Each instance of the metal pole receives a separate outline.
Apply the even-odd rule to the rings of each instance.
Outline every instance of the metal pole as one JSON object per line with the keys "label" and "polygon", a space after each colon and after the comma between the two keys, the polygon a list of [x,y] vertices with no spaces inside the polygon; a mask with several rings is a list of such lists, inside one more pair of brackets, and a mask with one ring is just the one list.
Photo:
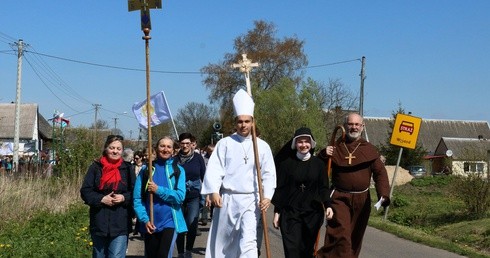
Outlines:
{"label": "metal pole", "polygon": [[[390,193],[389,197],[392,198],[393,191],[396,177],[400,162],[403,150],[403,148],[400,148],[400,149],[397,162],[393,176],[391,184]],[[382,219],[386,220],[387,219],[388,209],[389,211],[389,207],[388,205],[385,209],[384,218]]]}

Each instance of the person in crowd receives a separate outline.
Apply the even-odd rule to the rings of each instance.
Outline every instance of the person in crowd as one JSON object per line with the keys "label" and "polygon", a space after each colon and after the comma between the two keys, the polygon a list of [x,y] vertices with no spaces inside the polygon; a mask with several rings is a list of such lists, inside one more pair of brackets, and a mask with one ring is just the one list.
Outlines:
{"label": "person in crowd", "polygon": [[[157,158],[152,164],[153,169],[151,175],[147,167],[142,170],[136,179],[134,191],[134,208],[139,224],[139,231],[144,237],[145,253],[145,257],[172,257],[175,241],[178,234],[188,231],[186,225],[181,207],[185,197],[186,187],[185,185],[186,179],[185,171],[177,162],[173,157],[174,146],[174,142],[170,137],[166,136],[158,140],[155,149]],[[150,206],[153,205],[153,214],[150,214]],[[154,198],[149,198],[151,193]]]}
{"label": "person in crowd", "polygon": [[346,133],[345,142],[340,139],[335,142],[334,146],[329,146],[320,152],[319,156],[325,160],[331,157],[332,171],[332,182],[331,193],[332,208],[335,214],[327,227],[324,246],[318,251],[318,257],[338,257],[347,258],[359,256],[364,235],[371,211],[370,183],[373,178],[379,203],[384,207],[390,204],[389,194],[390,190],[387,172],[378,152],[374,146],[361,137],[364,125],[362,116],[356,113],[350,113],[345,117],[344,126]]}
{"label": "person in crowd", "polygon": [[135,153],[134,151],[133,164],[135,172],[135,175],[138,176],[138,175],[141,170],[145,165],[143,161],[143,152],[141,151],[136,151]]}
{"label": "person in crowd", "polygon": [[204,179],[202,194],[207,195],[208,203],[215,206],[206,249],[206,257],[258,257],[256,230],[261,210],[266,211],[270,205],[270,201],[274,193],[276,183],[275,166],[271,150],[268,144],[260,138],[256,139],[262,181],[263,199],[259,199],[258,185],[252,135],[252,128],[254,121],[253,113],[254,103],[250,96],[243,90],[238,90],[233,99],[236,133],[221,139],[217,144],[209,160]]}
{"label": "person in crowd", "polygon": [[[212,213],[213,207],[208,207],[207,205],[203,205],[203,206],[201,209],[201,217],[200,219],[201,225],[206,226],[207,226],[209,218],[209,216],[212,216]],[[210,144],[205,147],[205,152],[203,157],[205,162],[206,167],[207,166],[209,159],[211,155],[214,150],[215,146],[214,144]],[[205,199],[207,197],[203,195],[202,194],[202,199],[201,201]]]}
{"label": "person in crowd", "polygon": [[[135,151],[133,157],[133,162],[134,172],[136,177],[138,176],[140,171],[145,168],[146,165],[143,163],[143,159],[144,155],[142,151],[138,150],[139,151]],[[136,215],[133,215],[132,222],[133,220],[133,235],[138,235],[138,229],[137,224],[138,226],[138,221]]]}
{"label": "person in crowd", "polygon": [[192,257],[192,252],[196,236],[198,224],[198,218],[200,206],[201,194],[200,194],[202,182],[206,168],[204,160],[200,154],[195,152],[192,143],[195,142],[195,137],[190,133],[186,132],[179,135],[180,151],[176,157],[179,164],[184,168],[186,177],[186,195],[182,207],[188,231],[177,236],[177,249],[180,257]]}
{"label": "person in crowd", "polygon": [[90,232],[93,244],[92,253],[94,258],[115,257],[125,257],[127,248],[128,235],[131,230],[132,199],[133,187],[135,179],[134,172],[130,163],[123,161],[122,157],[123,147],[123,137],[118,135],[109,135],[105,142],[102,157],[94,161],[89,168],[83,182],[80,191],[82,200],[90,207]]}
{"label": "person in crowd", "polygon": [[127,148],[123,150],[122,157],[124,161],[131,163],[133,163],[134,153],[133,149]]}
{"label": "person in crowd", "polygon": [[295,131],[293,138],[286,144],[285,148],[291,150],[287,158],[278,164],[277,177],[277,187],[272,200],[274,207],[274,213],[273,226],[281,231],[284,250],[284,254],[286,258],[302,258],[313,257],[315,244],[320,229],[325,219],[330,220],[333,215],[333,209],[330,207],[329,186],[328,176],[325,170],[325,163],[320,159],[313,155],[316,143],[310,129],[306,127],[301,127]]}

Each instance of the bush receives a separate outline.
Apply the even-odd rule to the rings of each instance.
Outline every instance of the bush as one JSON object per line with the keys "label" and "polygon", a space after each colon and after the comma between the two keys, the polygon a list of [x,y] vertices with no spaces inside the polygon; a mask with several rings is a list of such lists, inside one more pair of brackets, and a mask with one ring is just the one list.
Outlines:
{"label": "bush", "polygon": [[465,177],[458,177],[453,181],[451,189],[453,194],[464,202],[467,210],[469,214],[475,218],[484,218],[490,207],[490,180],[483,178],[482,174],[474,173],[476,174],[469,174]]}

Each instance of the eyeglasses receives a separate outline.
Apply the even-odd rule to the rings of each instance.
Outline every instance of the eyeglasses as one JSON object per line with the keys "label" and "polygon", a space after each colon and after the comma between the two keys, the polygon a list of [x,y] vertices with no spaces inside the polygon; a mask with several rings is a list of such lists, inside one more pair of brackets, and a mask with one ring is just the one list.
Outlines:
{"label": "eyeglasses", "polygon": [[136,160],[142,159],[139,157],[134,157],[135,161]]}
{"label": "eyeglasses", "polygon": [[347,123],[347,126],[352,127],[361,127],[364,125],[361,123]]}

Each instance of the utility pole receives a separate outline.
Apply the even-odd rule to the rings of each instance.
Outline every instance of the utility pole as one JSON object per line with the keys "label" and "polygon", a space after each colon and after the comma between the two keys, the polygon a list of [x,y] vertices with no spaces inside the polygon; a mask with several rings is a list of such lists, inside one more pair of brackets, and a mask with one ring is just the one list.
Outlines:
{"label": "utility pole", "polygon": [[365,56],[363,56],[361,60],[361,67],[360,78],[361,76],[360,83],[360,96],[359,113],[362,117],[363,116],[363,112],[364,94],[364,81],[366,77],[365,74]]}
{"label": "utility pole", "polygon": [[93,105],[95,108],[95,113],[94,128],[95,132],[94,130],[94,148],[96,147],[97,139],[97,116],[98,110],[101,105],[102,104],[93,104]]}
{"label": "utility pole", "polygon": [[113,117],[114,121],[114,130],[118,129],[117,128],[117,120],[120,118],[116,117]]}
{"label": "utility pole", "polygon": [[20,102],[21,94],[22,62],[23,50],[24,44],[22,39],[19,39],[16,44],[18,48],[18,55],[17,78],[16,92],[15,111],[14,135],[13,165],[13,171],[16,172],[18,171],[19,151],[20,126]]}

